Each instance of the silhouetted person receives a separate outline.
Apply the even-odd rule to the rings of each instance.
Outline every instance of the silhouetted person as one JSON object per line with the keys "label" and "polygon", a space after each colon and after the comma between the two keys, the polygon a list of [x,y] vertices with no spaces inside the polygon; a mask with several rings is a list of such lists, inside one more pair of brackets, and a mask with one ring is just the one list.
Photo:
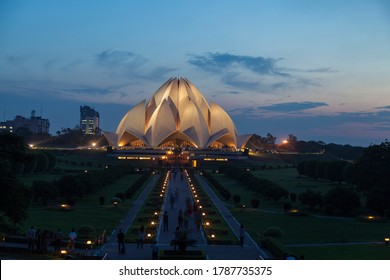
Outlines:
{"label": "silhouetted person", "polygon": [[53,237],[54,239],[54,250],[55,254],[56,252],[60,253],[61,249],[62,240],[63,238],[63,234],[59,228],[56,233],[55,233]]}
{"label": "silhouetted person", "polygon": [[142,224],[138,232],[137,250],[140,246],[141,249],[143,249],[143,244],[146,236],[146,232],[144,227]]}
{"label": "silhouetted person", "polygon": [[166,210],[163,215],[163,232],[164,232],[169,230],[169,227],[168,214]]}
{"label": "silhouetted person", "polygon": [[72,253],[74,250],[75,244],[77,237],[77,235],[74,229],[73,229],[69,232],[68,237],[67,251],[68,250],[70,250]]}
{"label": "silhouetted person", "polygon": [[157,260],[158,258],[159,250],[159,246],[157,245],[157,241],[154,241],[152,245],[151,244],[152,252],[152,260]]}
{"label": "silhouetted person", "polygon": [[117,234],[118,251],[119,254],[123,254],[125,252],[125,248],[124,241],[125,235],[122,230],[123,229],[119,229],[118,233]]}
{"label": "silhouetted person", "polygon": [[245,230],[243,224],[242,225],[241,223],[239,232],[240,244],[242,248],[244,245]]}
{"label": "silhouetted person", "polygon": [[36,240],[36,231],[34,227],[35,226],[31,226],[29,230],[28,229],[26,236],[27,234],[28,244],[28,251],[33,253]]}

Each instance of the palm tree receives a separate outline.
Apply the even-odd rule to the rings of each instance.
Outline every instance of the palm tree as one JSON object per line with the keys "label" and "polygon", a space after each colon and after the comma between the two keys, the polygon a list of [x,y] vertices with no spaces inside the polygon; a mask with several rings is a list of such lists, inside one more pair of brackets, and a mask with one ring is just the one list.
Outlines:
{"label": "palm tree", "polygon": [[192,234],[191,230],[183,229],[181,230],[180,230],[176,236],[176,239],[171,240],[170,245],[172,246],[177,245],[178,249],[181,254],[185,253],[187,247],[195,247],[197,243],[197,240],[193,239],[190,238],[191,232]]}

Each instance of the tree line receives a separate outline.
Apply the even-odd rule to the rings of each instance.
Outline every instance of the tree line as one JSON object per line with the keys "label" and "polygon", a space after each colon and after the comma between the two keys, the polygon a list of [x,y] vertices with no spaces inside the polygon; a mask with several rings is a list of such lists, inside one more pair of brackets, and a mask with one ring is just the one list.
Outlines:
{"label": "tree line", "polygon": [[[324,179],[339,182],[341,187],[333,189],[333,199],[338,206],[345,212],[348,210],[348,206],[356,208],[360,206],[360,195],[365,196],[365,206],[381,216],[390,216],[390,143],[387,141],[377,145],[372,145],[364,149],[362,154],[355,162],[337,161],[326,162],[316,161],[305,161],[297,164],[297,170],[299,174],[315,179]],[[348,183],[348,185],[341,185],[342,182]],[[311,192],[309,196],[314,196]]]}

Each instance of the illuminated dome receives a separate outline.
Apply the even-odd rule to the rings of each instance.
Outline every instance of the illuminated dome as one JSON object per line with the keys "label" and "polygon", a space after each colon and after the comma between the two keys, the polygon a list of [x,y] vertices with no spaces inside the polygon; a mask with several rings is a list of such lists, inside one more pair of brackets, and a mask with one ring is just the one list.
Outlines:
{"label": "illuminated dome", "polygon": [[120,122],[115,133],[109,132],[104,133],[110,145],[115,146],[152,147],[188,146],[197,148],[216,147],[220,148],[225,147],[237,147],[237,133],[236,128],[232,120],[226,112],[219,106],[212,102],[210,106],[200,91],[188,80],[184,78],[171,78],[160,87],[148,102],[144,100],[127,112]]}

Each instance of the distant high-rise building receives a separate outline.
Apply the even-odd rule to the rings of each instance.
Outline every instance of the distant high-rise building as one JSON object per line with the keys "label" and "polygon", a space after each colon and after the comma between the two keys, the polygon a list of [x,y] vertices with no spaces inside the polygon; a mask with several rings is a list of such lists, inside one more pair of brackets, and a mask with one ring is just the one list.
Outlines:
{"label": "distant high-rise building", "polygon": [[99,113],[95,110],[92,108],[88,106],[80,106],[80,128],[84,134],[97,134],[99,130]]}
{"label": "distant high-rise building", "polygon": [[17,132],[19,128],[20,129],[27,129],[33,133],[49,133],[50,123],[48,119],[45,119],[40,116],[36,116],[35,114],[35,110],[32,110],[30,118],[26,118],[20,115],[18,115],[13,119],[15,120],[8,120],[2,123],[0,128],[4,131],[5,130],[11,132]]}

